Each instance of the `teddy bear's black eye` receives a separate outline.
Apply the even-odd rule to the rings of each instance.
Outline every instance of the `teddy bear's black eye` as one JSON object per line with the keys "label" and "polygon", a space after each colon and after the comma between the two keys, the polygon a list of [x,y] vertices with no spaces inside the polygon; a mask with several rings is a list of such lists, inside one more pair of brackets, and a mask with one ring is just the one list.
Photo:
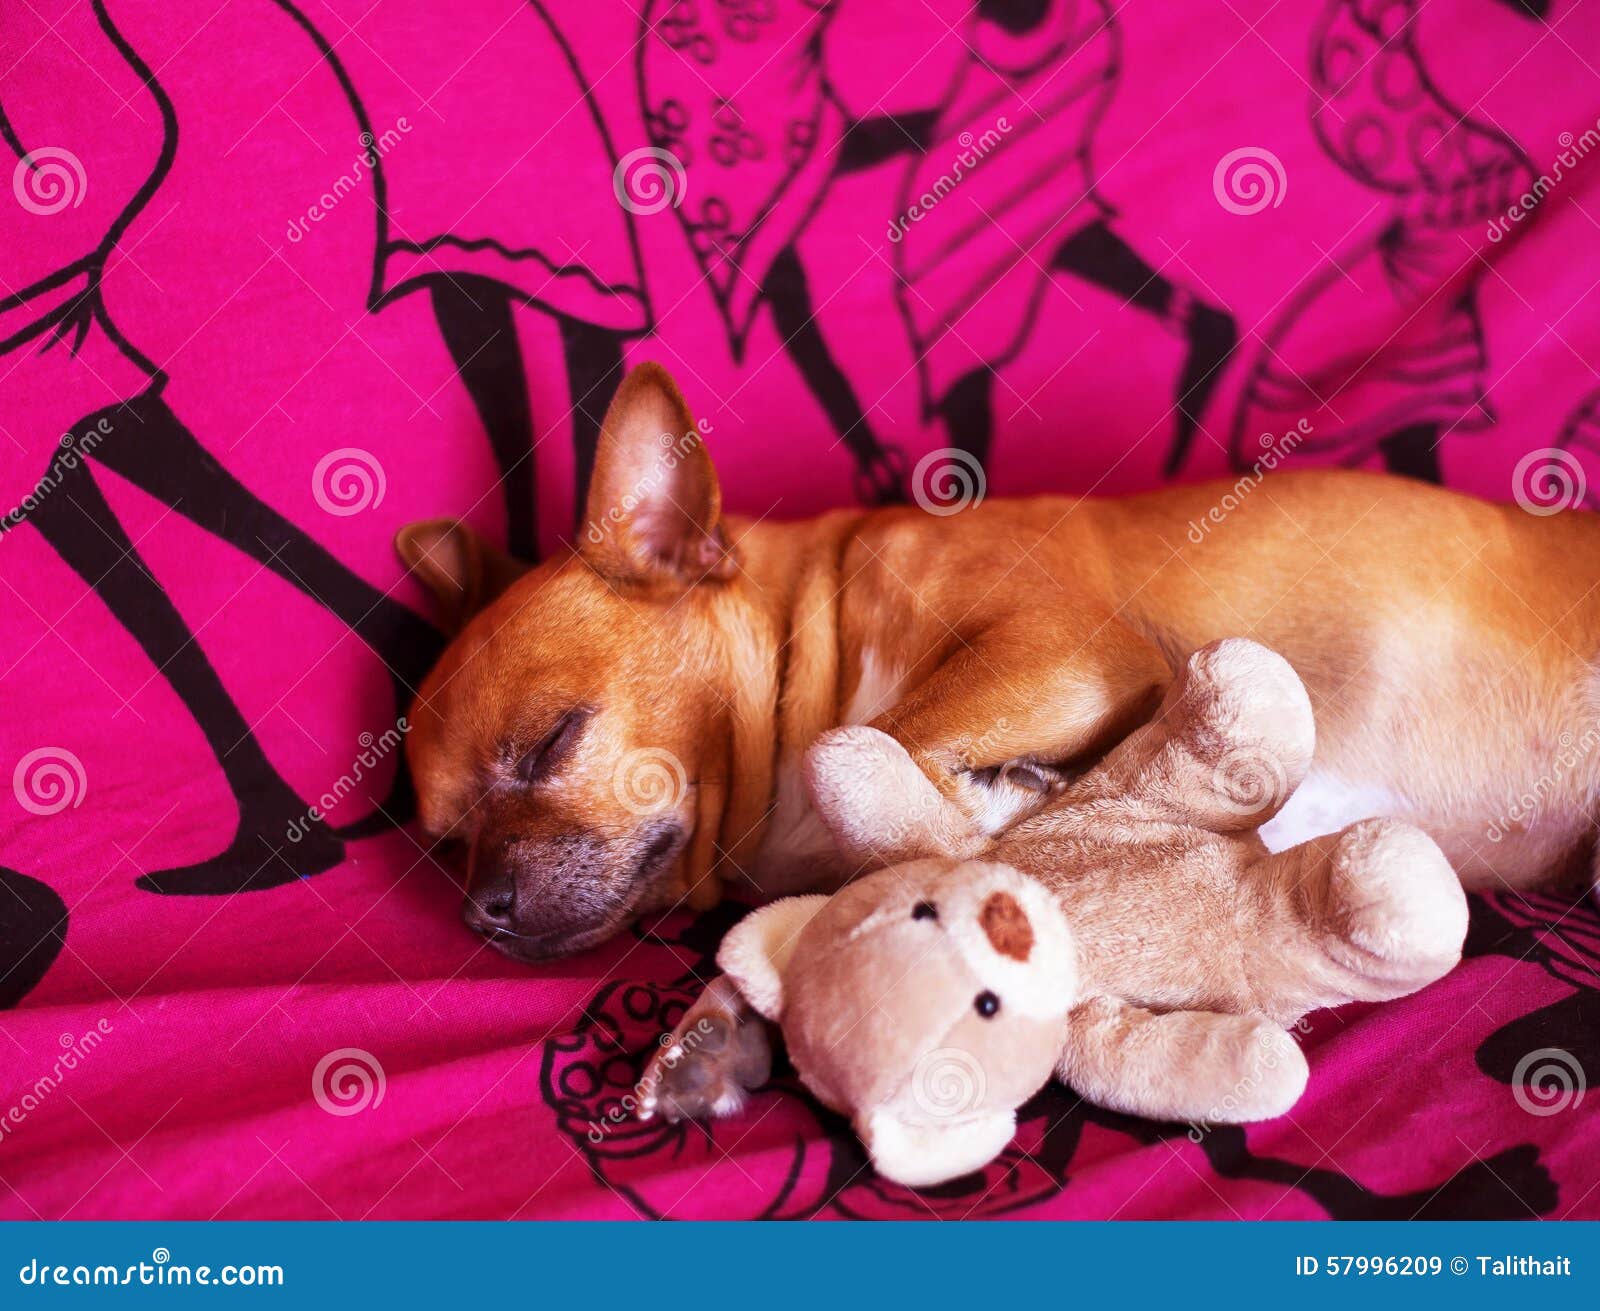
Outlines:
{"label": "teddy bear's black eye", "polygon": [[915,904],[912,911],[912,920],[938,920],[938,912],[936,907],[933,903],[924,900]]}
{"label": "teddy bear's black eye", "polygon": [[977,995],[974,1002],[975,1009],[980,1016],[987,1018],[994,1016],[1000,1009],[1000,999],[991,991],[986,990]]}

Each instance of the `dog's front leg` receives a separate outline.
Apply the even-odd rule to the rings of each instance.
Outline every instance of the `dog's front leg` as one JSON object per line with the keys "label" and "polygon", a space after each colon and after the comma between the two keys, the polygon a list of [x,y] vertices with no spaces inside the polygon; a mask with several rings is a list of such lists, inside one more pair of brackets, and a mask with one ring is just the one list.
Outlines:
{"label": "dog's front leg", "polygon": [[747,1091],[766,1083],[771,1074],[772,1048],[766,1021],[749,1007],[727,976],[718,976],[706,988],[649,1062],[639,1088],[638,1116],[646,1121],[659,1115],[669,1121],[730,1116],[742,1109]]}
{"label": "dog's front leg", "polygon": [[871,723],[897,740],[945,797],[954,801],[983,834],[995,834],[1044,803],[1053,792],[1153,714],[1173,673],[1157,649],[1115,617],[1093,622],[1081,613],[1062,614],[1051,611],[1013,617],[962,644],[900,702]]}

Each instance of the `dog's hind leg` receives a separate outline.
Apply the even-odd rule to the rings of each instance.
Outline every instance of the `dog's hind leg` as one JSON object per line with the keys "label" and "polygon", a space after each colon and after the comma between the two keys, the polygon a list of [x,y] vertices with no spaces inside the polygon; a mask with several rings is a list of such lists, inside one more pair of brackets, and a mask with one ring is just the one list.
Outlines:
{"label": "dog's hind leg", "polygon": [[733,1115],[743,1107],[748,1091],[765,1083],[771,1074],[772,1048],[766,1022],[748,1006],[727,976],[718,976],[707,987],[649,1061],[639,1087],[639,1118],[647,1120],[660,1116],[671,1122]]}

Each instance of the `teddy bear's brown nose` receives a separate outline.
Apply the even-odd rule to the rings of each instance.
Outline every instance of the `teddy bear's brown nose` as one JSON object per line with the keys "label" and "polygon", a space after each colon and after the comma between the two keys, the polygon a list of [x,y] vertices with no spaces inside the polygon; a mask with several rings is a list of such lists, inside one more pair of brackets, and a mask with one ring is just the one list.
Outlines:
{"label": "teddy bear's brown nose", "polygon": [[1021,962],[1026,962],[1034,945],[1035,935],[1026,914],[1014,897],[1003,891],[995,891],[987,897],[980,908],[979,923],[996,952]]}

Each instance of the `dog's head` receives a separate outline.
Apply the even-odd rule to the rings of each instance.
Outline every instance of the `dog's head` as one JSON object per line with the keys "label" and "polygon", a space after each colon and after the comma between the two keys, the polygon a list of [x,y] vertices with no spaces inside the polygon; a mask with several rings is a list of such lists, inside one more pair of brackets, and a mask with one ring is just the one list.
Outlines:
{"label": "dog's head", "polygon": [[697,831],[714,833],[729,771],[731,669],[720,617],[738,571],[722,527],[717,477],[681,395],[662,369],[645,364],[625,378],[603,424],[588,504],[577,547],[526,571],[459,524],[432,520],[403,529],[396,545],[459,632],[416,698],[406,747],[424,829],[434,837],[460,840],[468,850],[464,921],[508,955],[529,960],[575,952],[607,938],[647,911],[714,900],[715,889],[686,885],[687,855]]}

